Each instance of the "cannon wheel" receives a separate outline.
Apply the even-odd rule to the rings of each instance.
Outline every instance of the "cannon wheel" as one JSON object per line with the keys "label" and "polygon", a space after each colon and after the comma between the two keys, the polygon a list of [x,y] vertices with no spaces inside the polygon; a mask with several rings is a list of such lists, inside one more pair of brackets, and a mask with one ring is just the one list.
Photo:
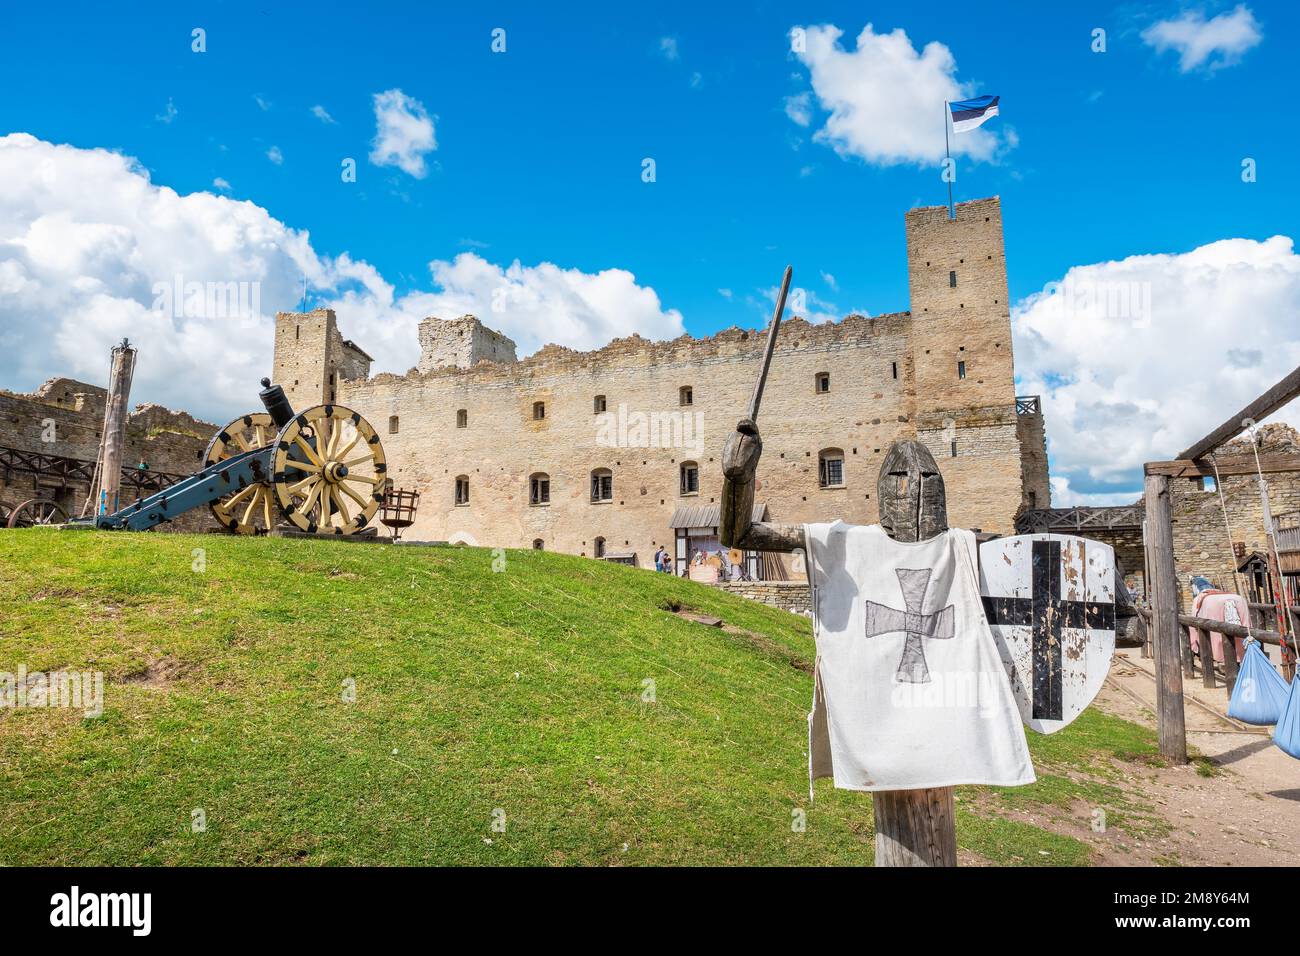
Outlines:
{"label": "cannon wheel", "polygon": [[35,498],[26,501],[15,507],[8,517],[6,524],[7,528],[17,528],[63,524],[68,520],[67,514],[56,502],[46,499]]}
{"label": "cannon wheel", "polygon": [[385,456],[377,433],[363,417],[342,405],[316,405],[298,415],[278,433],[272,467],[271,486],[287,518],[301,530],[313,533],[354,534],[366,526],[382,502],[386,471]]}
{"label": "cannon wheel", "polygon": [[[268,482],[257,482],[208,505],[218,523],[234,532],[247,535],[267,534],[280,515],[280,508]],[[208,444],[204,459],[205,468],[248,451],[267,446],[275,438],[276,429],[270,414],[263,412],[246,414],[231,422],[215,435]]]}

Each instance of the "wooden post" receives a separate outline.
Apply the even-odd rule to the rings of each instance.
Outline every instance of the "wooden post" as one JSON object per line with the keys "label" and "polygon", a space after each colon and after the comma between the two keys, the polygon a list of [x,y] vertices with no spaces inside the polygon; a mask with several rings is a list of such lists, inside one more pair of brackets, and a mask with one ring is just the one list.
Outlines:
{"label": "wooden post", "polygon": [[119,509],[119,489],[125,444],[125,431],[129,396],[136,353],[125,338],[121,344],[113,348],[111,369],[106,402],[99,467],[99,495],[94,504],[94,511],[98,514],[102,510],[112,513]]}
{"label": "wooden post", "polygon": [[1222,636],[1224,644],[1224,659],[1225,682],[1229,697],[1233,693],[1239,668],[1236,651],[1236,639],[1226,634]]}
{"label": "wooden post", "polygon": [[955,809],[953,787],[899,791],[882,791],[872,794],[875,829],[875,866],[919,867],[956,866]]}
{"label": "wooden post", "polygon": [[1180,622],[1178,630],[1178,645],[1183,677],[1191,681],[1195,676],[1195,660],[1192,652],[1190,640],[1190,630]]}
{"label": "wooden post", "polygon": [[[1202,683],[1205,688],[1212,688],[1216,687],[1214,667],[1212,639],[1214,634],[1202,631],[1199,638],[1201,667],[1202,667]],[[1221,640],[1226,640],[1225,636],[1221,635]],[[1227,655],[1225,650],[1225,665]]]}
{"label": "wooden post", "polygon": [[1179,665],[1179,631],[1172,526],[1172,509],[1168,476],[1148,474],[1145,479],[1145,503],[1147,514],[1147,555],[1152,574],[1150,590],[1152,603],[1151,628],[1157,677],[1157,711],[1159,746],[1161,755],[1174,764],[1187,764],[1187,752],[1181,669]]}
{"label": "wooden post", "polygon": [[[1142,524],[1142,535],[1144,550],[1143,590],[1149,606],[1150,598],[1151,564],[1147,542],[1148,538],[1147,527],[1147,522],[1144,517]],[[1153,657],[1151,630],[1149,626],[1144,634],[1141,649],[1141,658],[1147,658]]]}

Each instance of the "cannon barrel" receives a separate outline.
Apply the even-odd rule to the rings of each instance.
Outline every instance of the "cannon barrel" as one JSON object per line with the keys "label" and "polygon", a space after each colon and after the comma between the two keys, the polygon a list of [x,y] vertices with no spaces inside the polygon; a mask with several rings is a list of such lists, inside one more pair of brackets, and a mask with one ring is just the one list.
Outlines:
{"label": "cannon barrel", "polygon": [[270,378],[262,378],[261,383],[263,388],[259,396],[266,410],[270,415],[277,429],[282,429],[294,418],[295,414],[281,386],[271,384]]}

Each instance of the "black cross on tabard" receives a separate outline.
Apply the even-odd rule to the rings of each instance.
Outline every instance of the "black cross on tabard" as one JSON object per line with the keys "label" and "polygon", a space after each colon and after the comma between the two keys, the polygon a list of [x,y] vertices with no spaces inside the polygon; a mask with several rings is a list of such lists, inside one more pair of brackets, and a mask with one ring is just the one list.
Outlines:
{"label": "black cross on tabard", "polygon": [[983,604],[989,625],[1022,625],[1031,627],[1033,672],[1032,691],[1032,718],[1063,720],[1062,641],[1064,628],[1113,629],[1115,625],[1114,602],[1067,601],[1061,598],[1061,541],[1034,540],[1032,547],[1031,597],[1023,598],[983,596]]}
{"label": "black cross on tabard", "polygon": [[932,570],[895,569],[904,600],[905,610],[899,610],[871,601],[866,601],[866,637],[872,638],[891,633],[905,632],[904,647],[896,675],[899,682],[926,683],[931,679],[924,654],[923,639],[951,639],[954,635],[954,607],[950,604],[937,611],[924,614],[922,610]]}

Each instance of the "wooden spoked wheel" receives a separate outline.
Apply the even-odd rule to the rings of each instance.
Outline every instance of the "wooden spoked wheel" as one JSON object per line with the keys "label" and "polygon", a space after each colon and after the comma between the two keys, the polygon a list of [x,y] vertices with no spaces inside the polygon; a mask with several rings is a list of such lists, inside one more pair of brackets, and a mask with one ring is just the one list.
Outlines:
{"label": "wooden spoked wheel", "polygon": [[339,405],[319,405],[303,412],[280,431],[272,465],[272,489],[287,518],[302,530],[312,533],[353,534],[365,527],[382,503],[387,464],[379,438],[372,426],[356,412]]}
{"label": "wooden spoked wheel", "polygon": [[[269,482],[256,482],[209,505],[213,515],[221,525],[236,533],[250,535],[267,534],[281,515]],[[206,450],[204,462],[206,467],[255,449],[265,447],[275,440],[277,431],[271,416],[264,412],[248,414],[230,423],[213,437]]]}
{"label": "wooden spoked wheel", "polygon": [[5,525],[9,528],[21,528],[63,524],[68,520],[68,516],[61,506],[49,499],[31,499],[16,506],[9,515]]}

